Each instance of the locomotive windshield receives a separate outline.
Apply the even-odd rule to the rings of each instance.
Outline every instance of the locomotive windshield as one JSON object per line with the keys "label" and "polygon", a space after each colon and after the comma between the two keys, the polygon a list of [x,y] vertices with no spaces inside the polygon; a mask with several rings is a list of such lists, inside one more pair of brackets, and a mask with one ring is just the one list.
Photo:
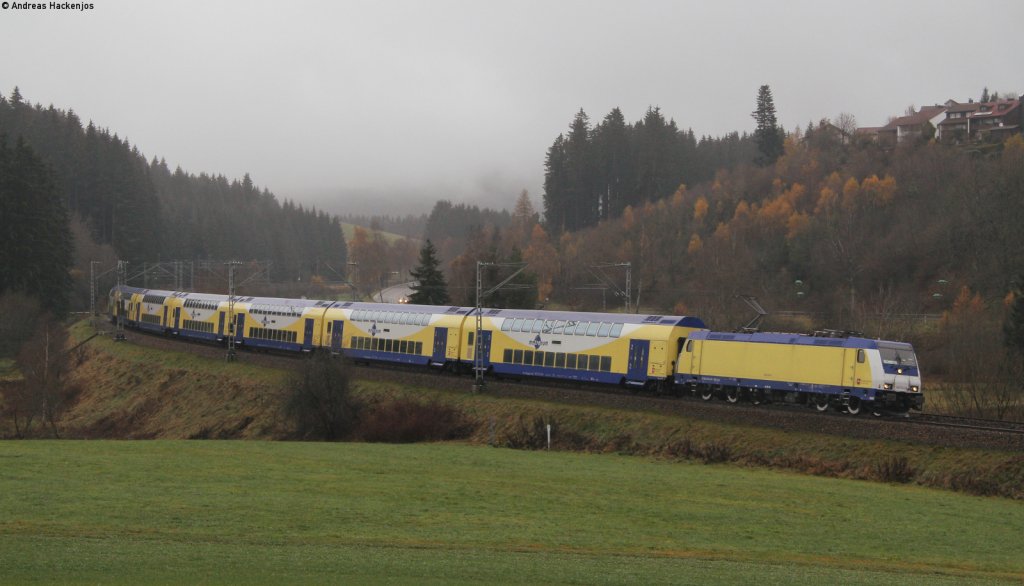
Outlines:
{"label": "locomotive windshield", "polygon": [[907,346],[900,347],[879,345],[879,350],[883,363],[903,367],[917,367],[916,357],[911,347]]}

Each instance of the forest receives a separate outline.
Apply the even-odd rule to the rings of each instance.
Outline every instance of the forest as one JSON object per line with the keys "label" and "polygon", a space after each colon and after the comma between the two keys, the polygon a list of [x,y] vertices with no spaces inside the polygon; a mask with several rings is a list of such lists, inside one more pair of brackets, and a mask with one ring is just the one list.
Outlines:
{"label": "forest", "polygon": [[[230,180],[222,175],[192,174],[180,168],[170,169],[162,158],[146,159],[136,146],[108,130],[82,121],[75,112],[28,102],[15,87],[8,98],[0,97],[0,132],[7,147],[30,150],[39,160],[68,212],[60,223],[44,225],[45,232],[74,234],[74,273],[88,275],[90,260],[104,261],[107,269],[117,259],[127,260],[137,271],[146,262],[203,259],[221,261],[237,259],[269,261],[275,278],[282,280],[308,279],[320,266],[329,265],[344,274],[347,261],[347,245],[338,219],[316,209],[287,201],[279,201],[272,192],[256,187],[248,175]],[[29,254],[14,259],[19,267],[29,267],[40,261]],[[81,311],[87,292],[80,286],[71,305]],[[19,222],[17,217],[4,217],[5,224]]]}

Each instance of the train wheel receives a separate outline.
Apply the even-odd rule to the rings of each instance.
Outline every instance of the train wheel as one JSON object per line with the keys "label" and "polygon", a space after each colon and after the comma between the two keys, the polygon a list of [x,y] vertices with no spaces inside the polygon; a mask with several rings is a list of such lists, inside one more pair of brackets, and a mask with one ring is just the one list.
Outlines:
{"label": "train wheel", "polygon": [[861,409],[861,400],[857,397],[852,396],[848,398],[847,408],[847,412],[851,415],[856,415],[860,413]]}
{"label": "train wheel", "polygon": [[824,394],[818,394],[813,397],[813,402],[815,409],[819,412],[824,412],[828,410],[830,402],[828,395]]}
{"label": "train wheel", "polygon": [[710,401],[714,396],[713,390],[711,386],[703,386],[700,390],[700,396],[702,400],[706,401]]}
{"label": "train wheel", "polygon": [[737,403],[740,396],[740,392],[738,388],[734,387],[730,387],[726,392],[725,396],[727,401],[730,403]]}

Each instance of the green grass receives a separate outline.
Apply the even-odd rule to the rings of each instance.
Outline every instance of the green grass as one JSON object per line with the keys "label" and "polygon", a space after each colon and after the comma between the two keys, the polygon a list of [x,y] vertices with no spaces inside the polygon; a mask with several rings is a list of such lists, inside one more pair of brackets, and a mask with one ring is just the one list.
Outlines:
{"label": "green grass", "polygon": [[0,562],[4,583],[384,582],[484,583],[950,583],[1024,579],[1024,559],[1020,554],[1024,507],[1012,500],[972,497],[928,489],[619,456],[517,451],[469,446],[150,441],[0,442]]}

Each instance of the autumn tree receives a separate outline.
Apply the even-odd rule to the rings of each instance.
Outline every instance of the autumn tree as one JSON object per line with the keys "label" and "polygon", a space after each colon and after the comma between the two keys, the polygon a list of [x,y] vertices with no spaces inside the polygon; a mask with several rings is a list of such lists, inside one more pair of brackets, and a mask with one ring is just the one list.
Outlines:
{"label": "autumn tree", "polygon": [[437,250],[428,238],[420,251],[419,262],[418,266],[411,271],[411,275],[417,282],[411,287],[413,292],[409,299],[411,303],[427,305],[443,305],[451,303],[447,288],[447,283],[443,272],[440,268],[440,262],[437,256]]}
{"label": "autumn tree", "polygon": [[1020,359],[1024,359],[1024,274],[1021,274],[1018,278],[1014,289],[1009,298],[1009,311],[1004,326],[1004,343],[1011,352],[1016,354]]}

